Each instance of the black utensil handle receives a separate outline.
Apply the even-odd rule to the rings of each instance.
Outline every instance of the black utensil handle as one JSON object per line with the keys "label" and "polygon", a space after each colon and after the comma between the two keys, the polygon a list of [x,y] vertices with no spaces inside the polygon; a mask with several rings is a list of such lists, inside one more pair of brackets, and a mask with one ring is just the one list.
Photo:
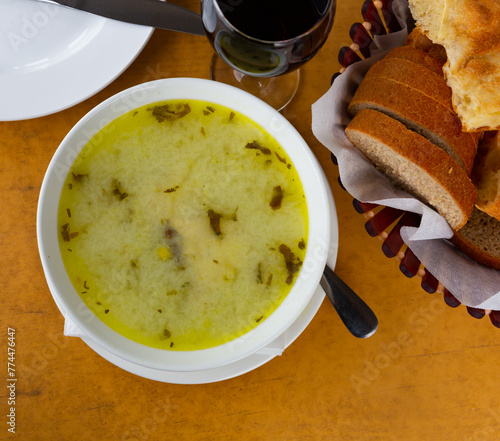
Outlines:
{"label": "black utensil handle", "polygon": [[378,319],[368,305],[341,279],[336,275],[332,269],[326,266],[323,275],[326,283],[321,283],[326,294],[329,298],[347,329],[356,337],[361,338],[366,338],[372,335],[376,330],[378,326]]}
{"label": "black utensil handle", "polygon": [[190,33],[198,35],[205,35],[200,14],[183,7],[159,0],[52,0],[57,3],[72,8],[84,11],[107,18],[115,19],[120,21],[163,29],[167,29]]}

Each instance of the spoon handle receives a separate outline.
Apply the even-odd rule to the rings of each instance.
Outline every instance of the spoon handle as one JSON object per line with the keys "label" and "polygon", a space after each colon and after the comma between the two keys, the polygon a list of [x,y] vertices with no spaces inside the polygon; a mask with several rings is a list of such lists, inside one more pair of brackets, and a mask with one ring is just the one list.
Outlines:
{"label": "spoon handle", "polygon": [[321,281],[321,285],[347,329],[356,337],[361,338],[367,338],[374,334],[378,326],[378,319],[370,308],[343,280],[339,278],[329,266],[326,266]]}

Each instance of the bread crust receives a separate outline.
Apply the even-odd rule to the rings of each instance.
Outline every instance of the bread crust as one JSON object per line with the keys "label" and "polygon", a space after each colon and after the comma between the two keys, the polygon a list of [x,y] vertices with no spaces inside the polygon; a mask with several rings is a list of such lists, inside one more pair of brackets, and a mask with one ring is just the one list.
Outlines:
{"label": "bread crust", "polygon": [[442,73],[438,74],[420,65],[408,60],[399,58],[385,58],[374,64],[365,75],[365,79],[374,79],[381,78],[397,82],[402,85],[416,90],[430,98],[435,100],[451,111],[453,111],[451,90],[448,86]]}
{"label": "bread crust", "polygon": [[476,207],[485,213],[492,217],[496,218],[497,220],[500,219],[500,198],[497,198],[496,200],[490,203],[488,203],[484,204],[480,202],[476,204]]}
{"label": "bread crust", "polygon": [[439,146],[449,152],[470,177],[477,149],[477,136],[462,131],[462,123],[456,114],[436,100],[428,97],[417,90],[384,78],[378,78],[374,79],[366,78],[358,87],[348,107],[348,112],[353,116],[365,108],[370,108],[387,114],[403,123],[409,128],[418,132],[428,138],[432,138],[435,143],[439,142]]}
{"label": "bread crust", "polygon": [[426,68],[439,75],[443,75],[443,69],[444,61],[443,61],[432,56],[425,52],[425,51],[412,46],[402,46],[394,49],[387,54],[384,59],[390,59],[394,58],[405,59],[420,65]]}
{"label": "bread crust", "polygon": [[[363,109],[355,116],[346,129],[346,134],[350,141],[359,149],[378,167],[387,175],[401,185],[408,191],[434,207],[448,222],[454,230],[458,230],[466,223],[474,205],[476,190],[470,179],[465,173],[448,154],[420,135],[406,128],[403,124],[384,114],[370,109]],[[391,169],[391,164],[379,155],[375,154],[374,149],[369,147],[370,141],[375,141],[407,162],[411,170],[418,172],[419,176],[425,178],[425,184],[421,185],[417,181],[417,177],[411,174]],[[447,213],[452,207],[448,207],[449,199],[445,200],[433,194],[438,191],[438,186],[455,204],[454,213],[459,213],[453,218]],[[425,186],[436,189],[431,191],[422,188]],[[413,166],[418,167],[421,171],[413,169]]]}

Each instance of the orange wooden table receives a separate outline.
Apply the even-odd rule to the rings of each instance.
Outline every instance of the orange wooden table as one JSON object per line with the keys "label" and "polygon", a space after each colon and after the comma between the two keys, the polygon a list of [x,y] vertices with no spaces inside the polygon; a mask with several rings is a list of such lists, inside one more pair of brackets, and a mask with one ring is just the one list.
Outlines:
{"label": "orange wooden table", "polygon": [[[153,79],[181,76],[207,78],[212,50],[205,38],[157,30],[135,62],[113,83],[81,104],[49,116],[24,121],[0,123],[0,308],[1,377],[5,378],[0,395],[0,439],[39,440],[306,440],[407,441],[440,440],[496,440],[500,431],[500,386],[498,378],[500,329],[493,327],[488,319],[477,320],[469,316],[463,306],[453,309],[445,305],[441,294],[426,294],[421,288],[419,279],[407,279],[398,271],[398,262],[382,255],[381,242],[365,233],[363,216],[353,210],[351,197],[337,184],[337,168],[331,163],[330,154],[311,133],[311,105],[328,90],[332,74],[340,69],[337,58],[340,47],[351,44],[348,35],[350,25],[360,19],[361,0],[342,1],[338,3],[334,28],[324,48],[302,71],[303,84],[291,105],[283,113],[307,141],[328,175],[336,202],[340,233],[340,244],[336,272],[365,299],[378,315],[380,326],[374,337],[361,341],[348,334],[331,305],[325,300],[313,321],[283,355],[242,376],[220,382],[200,385],[179,385],[148,380],[118,368],[95,353],[81,339],[63,336],[63,319],[48,290],[38,255],[36,235],[36,210],[39,191],[46,168],[60,141],[79,119],[100,102],[123,89]],[[15,330],[15,406],[9,405],[8,358],[9,328]],[[15,407],[16,434],[8,432],[10,408]],[[199,11],[199,0],[178,0],[180,4]]]}

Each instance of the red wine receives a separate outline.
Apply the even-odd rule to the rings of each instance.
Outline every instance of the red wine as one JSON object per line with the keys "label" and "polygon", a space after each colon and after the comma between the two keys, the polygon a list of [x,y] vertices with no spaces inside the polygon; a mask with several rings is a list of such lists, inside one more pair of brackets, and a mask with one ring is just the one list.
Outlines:
{"label": "red wine", "polygon": [[218,5],[226,18],[236,29],[249,36],[260,40],[271,41],[282,41],[297,37],[311,29],[322,17],[328,9],[329,0],[217,0]]}
{"label": "red wine", "polygon": [[[249,75],[264,77],[277,76],[298,68],[314,56],[324,43],[332,26],[335,13],[336,0],[201,0],[203,24],[209,40],[221,58],[234,68]],[[215,7],[216,2],[219,8]]]}

